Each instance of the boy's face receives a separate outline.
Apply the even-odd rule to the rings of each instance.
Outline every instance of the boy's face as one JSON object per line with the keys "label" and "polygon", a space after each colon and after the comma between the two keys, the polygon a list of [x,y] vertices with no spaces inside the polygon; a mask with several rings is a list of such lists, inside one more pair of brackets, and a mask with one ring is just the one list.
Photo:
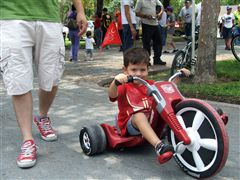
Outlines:
{"label": "boy's face", "polygon": [[131,63],[127,66],[129,67],[124,67],[123,69],[125,74],[133,76],[136,76],[143,79],[146,79],[148,75],[148,68],[147,64],[143,63],[135,64],[131,64]]}

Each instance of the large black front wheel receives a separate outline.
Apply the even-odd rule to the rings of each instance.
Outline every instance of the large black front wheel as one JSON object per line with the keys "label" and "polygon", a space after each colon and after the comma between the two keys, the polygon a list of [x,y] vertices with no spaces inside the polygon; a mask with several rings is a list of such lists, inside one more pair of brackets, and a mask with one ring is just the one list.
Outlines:
{"label": "large black front wheel", "polygon": [[174,57],[171,68],[171,75],[175,74],[176,72],[186,66],[185,52],[181,50],[177,52]]}
{"label": "large black front wheel", "polygon": [[211,106],[204,102],[199,100],[185,100],[178,104],[175,109],[176,115],[180,123],[186,131],[191,140],[191,145],[185,145],[180,142],[179,141],[172,131],[170,131],[170,142],[173,146],[176,151],[174,157],[179,166],[184,170],[187,174],[196,178],[206,178],[212,176],[221,170],[225,164],[228,154],[228,137],[223,123],[217,112]]}
{"label": "large black front wheel", "polygon": [[236,59],[236,60],[240,62],[240,35],[235,35],[237,36],[234,36],[231,42],[231,49],[233,54]]}

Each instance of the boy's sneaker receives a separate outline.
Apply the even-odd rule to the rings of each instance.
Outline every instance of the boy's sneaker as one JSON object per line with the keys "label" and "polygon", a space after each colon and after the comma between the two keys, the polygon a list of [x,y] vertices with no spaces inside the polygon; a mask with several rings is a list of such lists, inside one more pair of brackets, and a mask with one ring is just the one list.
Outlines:
{"label": "boy's sneaker", "polygon": [[34,166],[36,163],[36,153],[37,149],[35,144],[33,140],[27,140],[22,144],[21,148],[21,152],[18,156],[17,161],[17,165],[21,168],[28,168]]}
{"label": "boy's sneaker", "polygon": [[34,118],[34,122],[38,128],[40,132],[42,139],[48,141],[52,141],[57,140],[57,136],[55,132],[52,128],[51,123],[51,121],[49,117],[45,117],[43,118],[35,116]]}
{"label": "boy's sneaker", "polygon": [[161,142],[161,143],[158,144],[155,148],[155,150],[158,156],[158,160],[160,164],[162,164],[168,161],[172,158],[174,151],[173,147],[170,145],[166,145]]}

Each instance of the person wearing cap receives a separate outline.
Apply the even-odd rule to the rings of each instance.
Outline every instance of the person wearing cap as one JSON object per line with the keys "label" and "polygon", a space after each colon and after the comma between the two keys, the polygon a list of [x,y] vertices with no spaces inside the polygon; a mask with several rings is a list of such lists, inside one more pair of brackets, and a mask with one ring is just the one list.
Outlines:
{"label": "person wearing cap", "polygon": [[223,15],[222,20],[223,24],[222,28],[221,32],[222,31],[223,38],[225,41],[225,50],[231,50],[231,46],[232,34],[232,28],[234,24],[234,18],[235,20],[233,13],[231,12],[232,10],[233,9],[229,6],[227,6],[227,13]]}
{"label": "person wearing cap", "polygon": [[192,24],[192,10],[191,1],[187,0],[185,1],[185,5],[181,10],[178,16],[179,16],[180,22],[183,22],[184,24],[184,28],[186,37],[187,37],[191,36]]}
{"label": "person wearing cap", "polygon": [[173,8],[172,6],[168,6],[166,9],[167,13],[167,40],[166,38],[167,50],[165,51],[166,53],[170,52],[169,50],[172,46],[173,50],[172,53],[174,53],[178,51],[178,48],[177,50],[175,44],[173,40],[173,35],[175,31],[175,26],[176,18],[174,13],[173,12]]}
{"label": "person wearing cap", "polygon": [[235,22],[235,23],[237,27],[236,31],[237,29],[236,34],[240,34],[240,4],[239,4],[236,11],[234,12]]}
{"label": "person wearing cap", "polygon": [[140,17],[141,18],[142,26],[142,38],[143,48],[147,50],[150,56],[151,54],[151,42],[153,42],[153,49],[154,53],[153,62],[154,65],[166,65],[166,62],[165,62],[161,60],[162,48],[162,38],[160,34],[160,30],[158,22],[161,19],[163,11],[163,7],[162,3],[158,0],[152,0],[154,1],[146,0],[137,0],[136,6],[135,8],[136,16]]}

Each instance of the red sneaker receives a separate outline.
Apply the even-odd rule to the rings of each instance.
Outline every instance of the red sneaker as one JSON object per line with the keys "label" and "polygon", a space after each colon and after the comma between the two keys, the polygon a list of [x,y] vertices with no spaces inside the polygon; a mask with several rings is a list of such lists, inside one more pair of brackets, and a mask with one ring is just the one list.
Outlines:
{"label": "red sneaker", "polygon": [[161,142],[161,143],[158,144],[155,148],[155,150],[158,156],[158,160],[160,164],[166,163],[168,161],[172,158],[174,151],[173,147],[170,145],[166,145]]}
{"label": "red sneaker", "polygon": [[39,118],[35,116],[34,118],[34,122],[35,124],[38,128],[40,132],[42,139],[46,140],[47,141],[52,141],[57,140],[57,136],[55,132],[52,128],[51,123],[51,121],[49,117],[41,118]]}
{"label": "red sneaker", "polygon": [[22,144],[21,149],[21,153],[18,155],[17,162],[18,167],[23,168],[28,168],[34,166],[36,163],[36,155],[37,149],[35,144],[33,140],[27,140]]}

